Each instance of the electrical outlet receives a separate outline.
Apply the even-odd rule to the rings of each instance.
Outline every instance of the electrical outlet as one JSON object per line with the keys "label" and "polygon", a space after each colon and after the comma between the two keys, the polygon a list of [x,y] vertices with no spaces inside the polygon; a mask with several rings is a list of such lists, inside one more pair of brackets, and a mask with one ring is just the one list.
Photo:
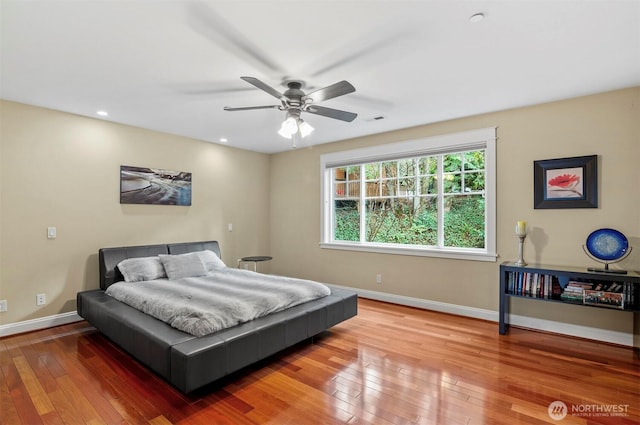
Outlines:
{"label": "electrical outlet", "polygon": [[377,274],[376,277],[376,283],[378,284],[382,284],[382,276],[381,274]]}
{"label": "electrical outlet", "polygon": [[8,309],[8,305],[7,300],[0,300],[0,312],[6,312]]}
{"label": "electrical outlet", "polygon": [[36,305],[38,306],[45,305],[46,303],[46,296],[43,292],[43,294],[37,294],[36,297]]}

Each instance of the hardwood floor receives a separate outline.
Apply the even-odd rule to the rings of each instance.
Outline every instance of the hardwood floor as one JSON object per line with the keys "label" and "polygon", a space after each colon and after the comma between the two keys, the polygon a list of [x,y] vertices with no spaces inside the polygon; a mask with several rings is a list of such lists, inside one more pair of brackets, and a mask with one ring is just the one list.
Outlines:
{"label": "hardwood floor", "polygon": [[[640,424],[640,360],[630,348],[513,328],[508,335],[498,336],[498,324],[362,299],[358,315],[316,338],[187,396],[179,392],[127,355],[85,322],[0,339],[0,424],[182,424],[522,424],[560,423],[565,424]],[[569,414],[562,420],[552,419],[547,410],[553,401],[563,402]]]}

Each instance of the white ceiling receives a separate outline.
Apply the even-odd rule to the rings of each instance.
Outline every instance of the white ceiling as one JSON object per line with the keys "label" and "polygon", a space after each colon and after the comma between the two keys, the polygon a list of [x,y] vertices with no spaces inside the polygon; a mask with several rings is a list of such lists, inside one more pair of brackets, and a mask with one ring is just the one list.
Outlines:
{"label": "white ceiling", "polygon": [[[106,120],[217,143],[227,137],[229,146],[269,153],[291,149],[291,142],[276,134],[285,113],[274,109],[234,112],[223,111],[224,106],[276,105],[278,100],[239,79],[251,75],[284,92],[283,79],[303,79],[312,90],[346,79],[354,85],[357,92],[323,102],[322,106],[356,112],[359,116],[351,123],[303,113],[303,118],[317,129],[299,145],[307,146],[483,113],[640,85],[640,1],[560,1],[303,1],[210,1],[90,0],[1,0],[0,98],[98,118],[97,109],[110,112]],[[469,17],[480,11],[486,16],[482,22],[470,23]]]}

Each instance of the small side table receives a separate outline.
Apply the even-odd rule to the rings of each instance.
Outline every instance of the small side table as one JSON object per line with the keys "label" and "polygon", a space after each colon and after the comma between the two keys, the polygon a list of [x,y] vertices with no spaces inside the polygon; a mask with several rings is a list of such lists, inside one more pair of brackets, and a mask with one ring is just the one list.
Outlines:
{"label": "small side table", "polygon": [[257,272],[257,263],[260,262],[273,260],[271,256],[247,256],[249,257],[244,257],[238,260],[238,268],[240,268],[241,263],[246,262],[253,262],[254,266],[254,272]]}

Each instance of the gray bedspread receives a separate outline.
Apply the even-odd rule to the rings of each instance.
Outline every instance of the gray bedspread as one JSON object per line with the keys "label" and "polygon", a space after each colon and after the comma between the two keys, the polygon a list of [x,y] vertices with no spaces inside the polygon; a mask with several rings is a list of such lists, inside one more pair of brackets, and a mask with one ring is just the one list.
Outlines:
{"label": "gray bedspread", "polygon": [[108,287],[106,293],[118,300],[169,324],[173,327],[196,336],[202,336],[300,304],[329,295],[331,289],[320,283],[307,280],[263,274],[241,269],[221,268],[211,272],[205,277],[191,277],[174,280],[162,279],[130,283],[118,282]]}

